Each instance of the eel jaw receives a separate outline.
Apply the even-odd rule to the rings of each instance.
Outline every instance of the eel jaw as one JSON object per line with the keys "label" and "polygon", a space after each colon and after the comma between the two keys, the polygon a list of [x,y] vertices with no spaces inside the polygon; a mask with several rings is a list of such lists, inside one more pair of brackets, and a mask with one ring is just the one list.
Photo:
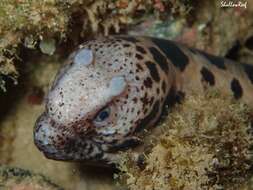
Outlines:
{"label": "eel jaw", "polygon": [[100,144],[92,140],[88,135],[82,136],[77,135],[69,130],[69,128],[55,124],[49,116],[45,112],[37,119],[34,130],[34,142],[37,147],[47,158],[55,160],[70,161],[87,161],[87,163],[94,161],[99,161],[103,160],[104,152]]}

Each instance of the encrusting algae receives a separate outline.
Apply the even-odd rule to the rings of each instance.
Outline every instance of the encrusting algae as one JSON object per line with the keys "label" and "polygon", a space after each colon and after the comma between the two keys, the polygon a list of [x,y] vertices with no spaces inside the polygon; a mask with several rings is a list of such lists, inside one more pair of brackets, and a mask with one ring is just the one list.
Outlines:
{"label": "encrusting algae", "polygon": [[[142,18],[148,13],[155,15],[168,15],[168,13],[184,13],[187,8],[188,10],[192,2],[188,1],[174,3],[174,0],[166,2],[159,0],[104,0],[28,0],[2,0],[0,4],[0,85],[1,89],[5,91],[5,82],[2,78],[11,78],[16,82],[18,76],[18,72],[15,65],[21,61],[20,50],[25,48],[36,49],[40,48],[41,52],[52,55],[57,45],[67,40],[72,41],[73,44],[77,44],[79,39],[96,34],[102,34],[107,35],[110,33],[117,33],[125,26],[135,23]],[[48,47],[49,50],[41,48],[42,47]],[[171,11],[165,11],[165,9]]]}
{"label": "encrusting algae", "polygon": [[132,152],[124,153],[122,161],[119,165],[120,173],[117,177],[124,184],[128,186],[130,190],[187,190],[208,189],[214,190],[223,189],[230,190],[249,189],[247,184],[251,175],[252,157],[251,159],[252,132],[250,119],[252,118],[252,111],[243,103],[236,102],[231,98],[224,97],[213,91],[203,95],[198,95],[194,94],[187,97],[182,103],[177,105],[172,109],[170,114],[157,126],[163,129],[163,134],[159,136],[152,136],[146,140],[147,145],[143,154],[139,158],[137,164],[132,158]]}

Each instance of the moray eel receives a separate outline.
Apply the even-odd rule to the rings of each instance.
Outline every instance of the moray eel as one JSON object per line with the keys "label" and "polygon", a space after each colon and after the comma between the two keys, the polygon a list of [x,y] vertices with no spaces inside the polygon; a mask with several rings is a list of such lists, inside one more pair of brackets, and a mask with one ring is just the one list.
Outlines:
{"label": "moray eel", "polygon": [[194,49],[186,47],[180,44],[167,40],[148,37],[118,36],[111,36],[99,39],[87,41],[71,54],[58,73],[52,86],[46,98],[46,107],[44,113],[37,119],[34,130],[34,140],[36,145],[48,158],[58,160],[86,161],[84,163],[111,163],[116,160],[118,151],[138,145],[142,142],[137,136],[142,130],[152,126],[158,121],[165,103],[168,99],[172,100],[179,94],[186,94],[193,89],[202,94],[209,85],[219,89],[224,93],[233,95],[235,99],[241,99],[249,105],[253,105],[253,66],[246,64],[241,64]]}

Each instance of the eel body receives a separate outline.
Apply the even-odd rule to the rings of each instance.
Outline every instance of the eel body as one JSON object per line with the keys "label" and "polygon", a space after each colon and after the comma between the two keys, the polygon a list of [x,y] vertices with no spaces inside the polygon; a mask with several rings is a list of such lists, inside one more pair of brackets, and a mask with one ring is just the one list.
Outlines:
{"label": "eel body", "polygon": [[250,106],[253,106],[253,66],[246,64],[241,64],[197,50],[189,48],[171,41],[148,37],[116,36],[112,36],[86,42],[70,55],[63,67],[59,71],[51,88],[46,98],[46,109],[36,122],[34,130],[34,141],[38,148],[49,158],[57,160],[79,160],[77,161],[112,163],[118,151],[137,145],[142,141],[136,137],[140,131],[153,125],[159,118],[166,100],[175,98],[178,93],[185,94],[191,90],[203,92],[207,86],[212,86],[220,90],[224,93],[233,95],[235,99],[241,99]]}

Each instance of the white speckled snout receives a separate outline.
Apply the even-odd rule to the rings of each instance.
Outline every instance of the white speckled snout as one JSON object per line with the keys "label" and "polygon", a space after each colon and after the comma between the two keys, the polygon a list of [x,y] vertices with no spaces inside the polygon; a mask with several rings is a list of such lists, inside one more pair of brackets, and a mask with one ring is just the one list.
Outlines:
{"label": "white speckled snout", "polygon": [[[125,145],[125,136],[128,144],[128,139],[138,122],[143,120],[142,103],[150,101],[148,95],[144,90],[145,83],[143,80],[149,72],[140,63],[137,67],[135,52],[135,46],[130,45],[127,41],[113,40],[92,40],[79,47],[80,48],[71,54],[64,65],[59,71],[51,88],[46,98],[46,107],[45,111],[37,121],[35,126],[34,135],[35,144],[44,153],[46,157],[58,160],[80,160],[97,161],[101,160],[108,162],[114,159],[110,151]],[[146,109],[147,114],[150,110]],[[135,73],[138,72],[138,77]]]}

